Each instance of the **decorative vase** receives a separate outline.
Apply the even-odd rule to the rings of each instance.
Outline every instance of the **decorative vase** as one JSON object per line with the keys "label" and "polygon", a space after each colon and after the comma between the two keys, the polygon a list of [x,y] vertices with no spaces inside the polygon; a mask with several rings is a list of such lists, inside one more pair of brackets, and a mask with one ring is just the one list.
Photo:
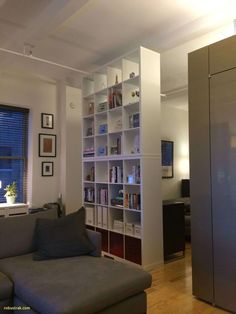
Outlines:
{"label": "decorative vase", "polygon": [[6,196],[7,205],[8,204],[14,204],[16,200],[16,196]]}

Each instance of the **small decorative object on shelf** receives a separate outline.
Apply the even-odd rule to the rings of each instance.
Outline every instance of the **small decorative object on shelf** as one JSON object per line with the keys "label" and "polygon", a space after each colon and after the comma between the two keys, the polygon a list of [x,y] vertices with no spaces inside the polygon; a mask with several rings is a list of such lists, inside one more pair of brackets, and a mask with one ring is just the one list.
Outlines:
{"label": "small decorative object on shelf", "polygon": [[107,123],[103,124],[100,124],[99,127],[99,134],[106,134],[107,132],[108,127],[107,129]]}
{"label": "small decorative object on shelf", "polygon": [[127,183],[130,184],[140,184],[140,165],[132,165],[131,171],[129,173],[128,171],[127,179]]}
{"label": "small decorative object on shelf", "polygon": [[136,96],[139,97],[140,95],[140,94],[139,90],[134,90],[134,92],[133,90],[131,94],[133,98],[134,97]]}
{"label": "small decorative object on shelf", "polygon": [[4,196],[6,197],[7,204],[14,204],[16,200],[17,194],[17,185],[15,181],[5,187],[4,189],[6,192]]}
{"label": "small decorative object on shelf", "polygon": [[135,73],[133,72],[132,71],[129,75],[130,80],[131,79],[135,77]]}
{"label": "small decorative object on shelf", "polygon": [[118,79],[118,75],[116,74],[115,80],[115,84],[118,84],[119,83]]}
{"label": "small decorative object on shelf", "polygon": [[89,104],[88,112],[89,114],[90,115],[94,114],[94,102],[92,102],[90,103]]}
{"label": "small decorative object on shelf", "polygon": [[118,195],[113,198],[109,201],[111,201],[111,204],[112,206],[123,207],[123,190],[119,190]]}
{"label": "small decorative object on shelf", "polygon": [[107,146],[99,146],[97,152],[98,156],[106,156],[107,154]]}

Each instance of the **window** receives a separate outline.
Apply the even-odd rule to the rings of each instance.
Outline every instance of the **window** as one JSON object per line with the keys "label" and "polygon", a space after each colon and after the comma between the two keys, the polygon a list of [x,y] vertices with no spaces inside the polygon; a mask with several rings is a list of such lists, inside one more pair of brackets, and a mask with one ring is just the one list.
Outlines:
{"label": "window", "polygon": [[17,184],[17,202],[26,202],[26,194],[27,186],[26,188],[27,178],[27,150],[28,128],[28,116],[29,110],[21,108],[8,106],[0,105],[0,179],[2,187],[0,190],[0,203],[5,203],[6,201],[4,196],[5,192],[4,190],[5,186],[15,181]]}

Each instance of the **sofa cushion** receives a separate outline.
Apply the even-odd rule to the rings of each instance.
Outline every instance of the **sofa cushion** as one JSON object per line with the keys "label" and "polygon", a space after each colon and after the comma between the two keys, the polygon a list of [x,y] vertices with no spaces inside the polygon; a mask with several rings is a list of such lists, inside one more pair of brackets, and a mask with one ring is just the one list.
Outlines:
{"label": "sofa cushion", "polygon": [[35,234],[37,246],[37,252],[34,253],[34,259],[37,260],[77,256],[88,254],[95,250],[95,246],[92,244],[87,235],[85,223],[85,210],[82,206],[82,208],[76,212],[59,219],[38,219],[36,223],[36,230]]}
{"label": "sofa cushion", "polygon": [[34,214],[18,216],[14,217],[6,218],[0,218],[0,259],[2,258],[24,254],[32,252],[36,250],[34,239],[35,223],[38,218],[57,218],[57,211],[54,209],[48,210]]}
{"label": "sofa cushion", "polygon": [[13,284],[11,280],[4,274],[1,271],[0,273],[0,301],[12,298],[13,296]]}
{"label": "sofa cushion", "polygon": [[103,257],[82,256],[65,258],[52,260],[36,261],[32,261],[32,254],[22,255],[22,256],[7,258],[0,261],[0,271],[4,272],[14,281],[15,293],[17,297],[37,311],[41,313],[59,314],[86,313],[94,313],[101,311],[105,308],[141,292],[150,286],[151,282],[151,275],[140,268],[119,262]]}

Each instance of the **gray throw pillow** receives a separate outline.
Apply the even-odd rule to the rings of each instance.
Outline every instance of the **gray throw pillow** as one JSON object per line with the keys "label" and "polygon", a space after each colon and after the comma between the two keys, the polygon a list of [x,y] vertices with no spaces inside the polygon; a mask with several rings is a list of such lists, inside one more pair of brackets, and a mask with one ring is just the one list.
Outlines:
{"label": "gray throw pillow", "polygon": [[95,249],[94,245],[90,241],[88,237],[86,232],[85,219],[85,210],[83,207],[76,212],[68,215],[62,218],[56,219],[44,219],[40,218],[36,220],[35,241],[36,239],[37,252],[34,253],[33,258],[35,260],[40,260],[58,258],[69,257],[89,254]]}

